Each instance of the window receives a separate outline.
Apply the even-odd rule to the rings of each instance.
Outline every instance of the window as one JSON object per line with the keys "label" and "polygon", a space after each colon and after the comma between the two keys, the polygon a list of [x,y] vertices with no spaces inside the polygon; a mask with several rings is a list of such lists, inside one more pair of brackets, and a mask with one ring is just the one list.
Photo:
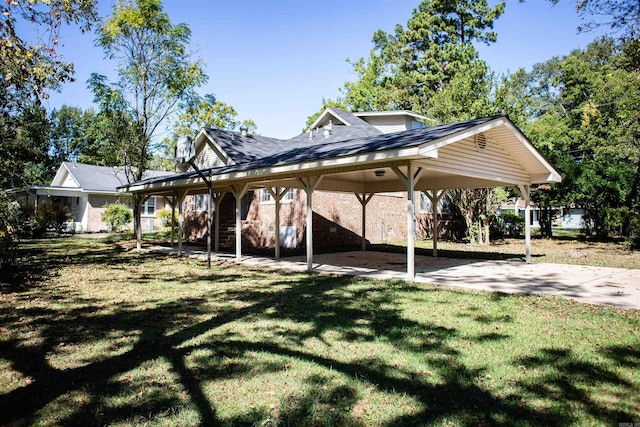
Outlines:
{"label": "window", "polygon": [[156,200],[154,197],[150,197],[143,203],[141,214],[144,215],[151,215],[149,216],[155,215],[156,207]]}
{"label": "window", "polygon": [[[260,202],[263,203],[273,203],[274,201],[273,197],[271,195],[267,189],[262,189],[261,192],[261,197]],[[284,194],[284,195],[281,200],[281,201],[285,202],[289,202],[294,200],[295,198],[295,189],[291,188]]]}

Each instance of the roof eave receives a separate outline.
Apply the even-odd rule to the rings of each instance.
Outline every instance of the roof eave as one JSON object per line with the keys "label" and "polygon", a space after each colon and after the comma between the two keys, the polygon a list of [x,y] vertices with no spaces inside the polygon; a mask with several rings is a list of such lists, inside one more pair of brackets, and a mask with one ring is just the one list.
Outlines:
{"label": "roof eave", "polygon": [[[390,150],[360,153],[348,156],[325,159],[314,160],[284,165],[279,165],[218,174],[209,176],[213,184],[217,182],[244,180],[251,180],[265,176],[274,175],[305,173],[344,166],[350,164],[373,164],[389,160],[397,161],[403,159],[408,159],[418,157],[426,157],[420,155],[418,146],[414,147]],[[175,187],[199,182],[200,178],[190,178],[119,187],[118,192],[138,192],[171,186]]]}

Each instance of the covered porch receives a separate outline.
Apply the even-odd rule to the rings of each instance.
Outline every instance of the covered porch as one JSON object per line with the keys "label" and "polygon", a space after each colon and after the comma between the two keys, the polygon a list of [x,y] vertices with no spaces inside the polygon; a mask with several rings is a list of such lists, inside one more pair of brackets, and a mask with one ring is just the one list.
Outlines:
{"label": "covered porch", "polygon": [[[378,193],[399,192],[405,193],[407,242],[405,279],[414,280],[416,276],[415,246],[417,195],[422,192],[432,201],[433,231],[434,240],[433,255],[437,259],[438,214],[437,203],[448,189],[466,188],[513,187],[526,202],[525,217],[530,216],[530,185],[537,183],[560,181],[560,176],[506,116],[498,116],[389,135],[288,149],[277,154],[244,164],[224,166],[205,170],[200,173],[189,172],[161,179],[151,179],[122,187],[121,191],[137,192],[144,196],[163,195],[179,208],[177,245],[179,255],[183,252],[183,216],[182,203],[188,194],[209,194],[210,200],[209,207],[218,206],[225,194],[230,193],[235,199],[235,260],[242,260],[242,234],[241,199],[251,189],[267,189],[275,200],[275,235],[279,236],[279,222],[280,201],[289,188],[302,189],[306,197],[305,208],[306,225],[305,229],[306,269],[310,271],[319,268],[314,262],[313,239],[313,194],[317,191],[352,193],[362,209],[362,251],[366,250],[366,220],[368,202]],[[208,258],[219,251],[219,209],[209,209]],[[530,260],[530,221],[526,220],[526,260]],[[280,245],[276,243],[273,258],[280,259]]]}

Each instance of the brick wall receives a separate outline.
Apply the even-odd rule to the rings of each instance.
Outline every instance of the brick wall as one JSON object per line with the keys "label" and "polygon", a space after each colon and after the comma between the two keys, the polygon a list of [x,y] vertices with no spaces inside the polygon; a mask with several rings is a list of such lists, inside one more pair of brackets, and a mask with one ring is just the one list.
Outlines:
{"label": "brick wall", "polygon": [[[360,203],[353,193],[335,193],[318,191],[313,194],[314,247],[319,248],[348,245],[360,245],[362,209]],[[401,193],[375,195],[367,205],[366,238],[371,243],[397,242],[406,240],[406,196]],[[260,190],[248,192],[247,199],[246,219],[243,220],[243,246],[257,248],[272,248],[275,243],[275,202],[260,202],[261,194]],[[296,190],[294,200],[281,202],[280,219],[280,226],[296,226],[296,239],[298,248],[304,246],[306,221],[306,194],[301,190]],[[226,194],[220,206],[221,249],[233,250],[235,246],[235,198],[230,194]],[[204,242],[206,238],[206,227],[207,215],[206,211],[194,212],[191,195],[185,199],[185,235],[189,240]],[[420,238],[431,234],[426,230],[430,225],[430,213],[417,213],[417,231]]]}

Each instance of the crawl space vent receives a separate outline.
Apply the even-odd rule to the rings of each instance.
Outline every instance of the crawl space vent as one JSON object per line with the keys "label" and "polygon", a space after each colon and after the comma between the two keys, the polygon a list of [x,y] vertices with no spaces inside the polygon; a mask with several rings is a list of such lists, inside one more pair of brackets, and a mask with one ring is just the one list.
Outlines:
{"label": "crawl space vent", "polygon": [[478,133],[480,134],[476,134],[475,138],[476,148],[479,150],[483,150],[485,149],[487,145],[487,141],[486,137],[484,133]]}

